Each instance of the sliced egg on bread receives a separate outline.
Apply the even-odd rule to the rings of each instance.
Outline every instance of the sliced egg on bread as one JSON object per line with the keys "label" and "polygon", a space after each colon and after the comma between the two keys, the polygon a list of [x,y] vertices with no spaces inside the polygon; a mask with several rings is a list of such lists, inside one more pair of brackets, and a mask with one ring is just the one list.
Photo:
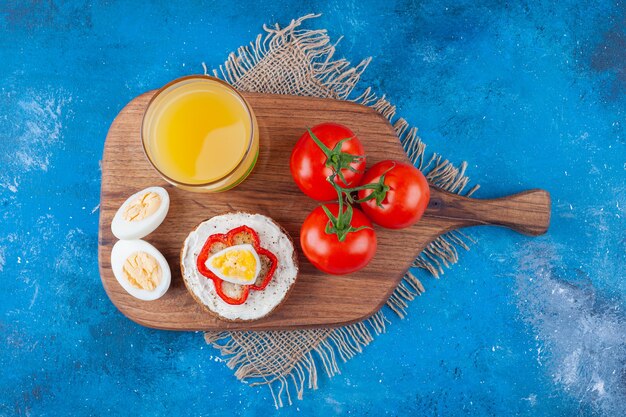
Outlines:
{"label": "sliced egg on bread", "polygon": [[[184,284],[196,301],[209,312],[226,321],[248,321],[257,320],[270,314],[284,302],[295,283],[299,269],[296,249],[290,235],[277,223],[265,215],[238,212],[219,215],[201,223],[189,234],[184,243],[181,254],[181,270]],[[250,290],[245,303],[237,305],[227,303],[219,296],[214,280],[206,277],[199,272],[197,265],[198,256],[209,237],[218,234],[225,234],[241,226],[246,226],[252,229],[258,234],[260,246],[275,255],[277,259],[277,266],[270,281],[263,290]],[[226,250],[252,246],[247,239],[236,240],[236,245],[224,247],[209,256],[204,263],[216,275],[224,281],[220,289],[229,297],[237,299],[241,297],[241,292],[247,289],[239,277],[239,284],[234,284],[232,280],[226,280],[232,275],[245,276],[249,284],[254,284],[255,279],[263,275],[263,254],[257,255],[258,259],[245,250],[227,257],[218,263],[221,267],[212,267],[210,260],[215,259],[220,253],[227,254]],[[224,274],[223,267],[231,264],[232,259],[238,260],[244,257],[246,266],[240,269],[240,265],[233,269],[238,272]],[[253,269],[252,257],[256,263]],[[262,270],[257,271],[257,264]],[[253,280],[249,278],[258,274]],[[217,272],[222,273],[221,277]],[[250,272],[254,270],[254,275]]]}
{"label": "sliced egg on bread", "polygon": [[162,223],[166,216],[169,209],[170,200],[167,191],[161,187],[149,187],[130,196],[120,207],[116,213],[111,224],[112,233],[119,239],[130,240],[143,238],[152,232]]}
{"label": "sliced egg on bread", "polygon": [[208,258],[205,264],[207,268],[219,278],[230,283],[244,285],[250,285],[254,284],[260,272],[262,264],[256,251],[252,245],[248,244],[242,244],[231,246],[219,251]]}
{"label": "sliced egg on bread", "polygon": [[156,300],[165,294],[171,284],[171,272],[168,263],[161,253],[152,245],[142,240],[119,240],[113,247],[111,254],[111,265],[114,275],[121,286],[131,295],[141,300],[147,301]]}

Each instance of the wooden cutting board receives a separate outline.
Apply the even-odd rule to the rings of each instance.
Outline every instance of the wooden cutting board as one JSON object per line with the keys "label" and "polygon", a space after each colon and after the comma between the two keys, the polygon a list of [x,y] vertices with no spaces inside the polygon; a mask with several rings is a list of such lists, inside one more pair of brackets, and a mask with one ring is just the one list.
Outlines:
{"label": "wooden cutting board", "polygon": [[[319,204],[301,193],[289,174],[289,158],[293,145],[307,127],[330,121],[344,124],[352,128],[362,141],[368,156],[368,166],[384,159],[408,160],[392,127],[387,120],[369,107],[343,101],[303,97],[243,93],[256,113],[260,132],[260,153],[256,167],[247,180],[233,190],[218,194],[199,194],[180,190],[163,181],[144,156],[140,136],[142,115],[154,91],[136,97],[118,115],[111,126],[106,139],[102,163],[102,180],[99,231],[99,267],[103,286],[114,305],[131,320],[148,327],[173,330],[199,330],[290,329],[341,326],[363,320],[378,311],[384,304],[415,258],[427,244],[441,234],[457,228],[475,225],[502,225],[530,235],[542,234],[548,229],[550,215],[550,195],[542,190],[532,190],[508,197],[492,200],[475,200],[454,195],[432,187],[432,198],[426,214],[418,224],[404,230],[389,230],[377,227],[378,250],[372,262],[364,270],[345,276],[329,276],[315,269],[306,259],[297,245],[300,267],[300,273],[290,296],[280,308],[268,317],[252,323],[233,323],[222,321],[205,312],[194,300],[184,286],[179,268],[181,246],[188,233],[200,222],[215,215],[233,211],[257,212],[275,219],[299,242],[299,229],[306,215]],[[161,226],[145,239],[158,248],[169,262],[172,272],[172,282],[169,291],[159,300],[148,302],[137,300],[125,292],[113,275],[110,262],[111,249],[116,240],[109,227],[115,212],[128,196],[146,187],[156,185],[166,187],[171,197],[169,214]]]}

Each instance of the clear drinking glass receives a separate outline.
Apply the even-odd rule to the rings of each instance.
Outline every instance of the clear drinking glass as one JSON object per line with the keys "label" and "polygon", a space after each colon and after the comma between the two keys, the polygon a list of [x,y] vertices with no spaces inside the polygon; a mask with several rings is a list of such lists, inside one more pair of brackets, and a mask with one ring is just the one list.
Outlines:
{"label": "clear drinking glass", "polygon": [[148,159],[157,172],[168,182],[182,189],[195,192],[220,192],[228,190],[241,183],[251,172],[257,160],[259,147],[258,126],[253,110],[242,95],[226,82],[210,76],[196,75],[179,78],[165,85],[152,97],[144,114],[141,129],[143,148]]}

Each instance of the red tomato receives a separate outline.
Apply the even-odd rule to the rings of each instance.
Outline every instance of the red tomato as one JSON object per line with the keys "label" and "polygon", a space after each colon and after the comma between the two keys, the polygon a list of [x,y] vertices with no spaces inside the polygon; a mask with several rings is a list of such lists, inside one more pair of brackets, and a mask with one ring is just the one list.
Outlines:
{"label": "red tomato", "polygon": [[[396,229],[404,228],[412,225],[420,219],[427,207],[430,197],[430,192],[428,182],[422,173],[412,165],[396,161],[386,160],[373,165],[365,174],[361,182],[362,185],[369,184],[378,184],[378,190],[367,189],[358,191],[358,200],[361,201],[369,197],[370,199],[361,203],[361,209],[373,222],[387,228]],[[383,174],[384,178],[381,184]]]}
{"label": "red tomato", "polygon": [[[343,125],[332,123],[323,123],[312,128],[313,135],[321,142],[324,149],[321,148],[311,136],[309,132],[303,134],[293,148],[290,160],[290,170],[296,184],[308,196],[319,201],[337,200],[337,192],[327,180],[333,173],[333,168],[342,174],[334,181],[342,187],[353,187],[359,184],[365,168],[364,150],[362,144],[352,131]],[[352,138],[344,141],[338,145],[341,140]]]}
{"label": "red tomato", "polygon": [[[360,230],[348,232],[344,240],[340,241],[337,234],[325,232],[330,220],[321,205],[311,212],[302,225],[300,239],[301,246],[305,255],[314,266],[324,272],[337,275],[347,274],[364,268],[374,256],[377,248],[376,236],[369,219],[359,209],[354,209],[350,225],[356,229],[363,226],[368,227]],[[339,204],[333,203],[325,205],[334,216],[338,216]]]}

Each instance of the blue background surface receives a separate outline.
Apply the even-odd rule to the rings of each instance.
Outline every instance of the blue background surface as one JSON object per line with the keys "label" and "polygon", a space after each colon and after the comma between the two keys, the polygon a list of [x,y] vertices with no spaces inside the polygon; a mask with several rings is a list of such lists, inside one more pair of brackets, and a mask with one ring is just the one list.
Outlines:
{"label": "blue background surface", "polygon": [[440,281],[422,276],[427,292],[411,305],[407,320],[397,320],[360,355],[342,366],[343,373],[331,380],[321,377],[319,390],[305,393],[305,399],[279,411],[281,415],[316,413],[327,415],[626,415],[626,226],[626,139],[624,135],[626,94],[626,6],[619,1],[501,2],[392,1],[352,0],[311,2],[307,5],[281,0],[268,3],[192,2],[51,2],[2,0],[0,4],[0,378],[0,415],[125,415],[224,415],[233,411],[250,416],[274,412],[269,391],[240,384],[199,333],[171,333],[142,328],[123,317],[108,300],[99,282],[96,254],[101,152],[108,127],[117,113],[131,98],[181,75],[202,72],[201,62],[216,68],[233,49],[252,40],[264,23],[287,22],[312,11],[324,14],[306,26],[327,29],[333,38],[345,35],[337,52],[354,62],[373,55],[361,85],[371,85],[398,106],[398,113],[416,125],[429,148],[457,162],[469,160],[471,180],[482,185],[477,197],[494,197],[535,187],[548,189],[553,195],[553,221],[548,235],[532,239],[498,228],[475,228],[469,232],[478,242]]}

